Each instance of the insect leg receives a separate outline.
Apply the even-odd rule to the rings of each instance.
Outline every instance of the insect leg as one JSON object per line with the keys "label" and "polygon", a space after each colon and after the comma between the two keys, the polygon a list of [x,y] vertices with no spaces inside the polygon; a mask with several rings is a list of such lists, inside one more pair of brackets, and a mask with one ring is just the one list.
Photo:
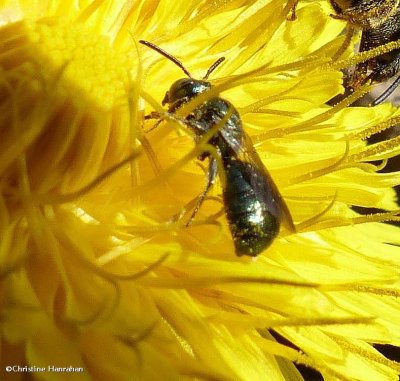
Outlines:
{"label": "insect leg", "polygon": [[161,119],[160,113],[155,111],[153,111],[149,114],[144,116],[145,121],[146,120],[153,119]]}
{"label": "insect leg", "polygon": [[287,18],[288,21],[292,21],[296,20],[297,16],[296,15],[296,8],[299,1],[300,0],[292,0],[292,4],[290,4],[289,12]]}
{"label": "insect leg", "polygon": [[338,60],[350,45],[351,43],[351,41],[355,32],[355,29],[351,26],[347,28],[345,39],[340,47],[333,57],[333,61]]}
{"label": "insect leg", "polygon": [[194,218],[201,206],[208,192],[211,188],[215,182],[217,174],[217,170],[218,168],[216,159],[214,157],[210,157],[210,161],[207,176],[207,183],[205,188],[203,191],[199,196],[195,207],[189,220],[186,224],[186,227],[190,226]]}
{"label": "insect leg", "polygon": [[146,131],[145,132],[147,133],[157,128],[163,120],[163,119],[160,118],[160,113],[153,111],[149,114],[144,116],[144,118],[145,120],[158,119],[156,123],[149,129]]}

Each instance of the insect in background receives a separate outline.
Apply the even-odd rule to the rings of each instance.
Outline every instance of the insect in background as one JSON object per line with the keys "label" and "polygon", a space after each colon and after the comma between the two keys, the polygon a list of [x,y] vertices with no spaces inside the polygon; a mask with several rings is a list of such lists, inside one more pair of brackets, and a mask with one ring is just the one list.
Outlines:
{"label": "insect in background", "polygon": [[[400,4],[400,0],[328,0],[336,14],[331,14],[331,17],[337,19],[346,21],[350,25],[358,29],[364,30],[376,28],[386,22],[387,19],[395,14],[397,9]],[[289,13],[289,20],[296,20],[296,15],[295,11],[300,0],[291,0],[291,3]]]}
{"label": "insect in background", "polygon": [[[379,96],[371,104],[376,105],[384,101],[398,86],[400,82],[400,49],[393,50],[368,60],[357,65],[352,78],[352,87],[356,88],[370,80],[376,83],[384,82],[394,77],[396,77],[392,84]],[[364,30],[362,33],[359,51],[362,52],[375,48],[396,40],[400,39],[400,7],[398,6],[395,13],[389,17],[381,24],[374,28]]]}
{"label": "insect in background", "polygon": [[[345,44],[339,51],[343,52],[350,42],[355,29],[362,30],[359,52],[364,52],[372,49],[400,39],[400,0],[330,0],[330,3],[335,12],[331,17],[348,22],[348,34]],[[390,96],[396,89],[400,83],[400,49],[395,49],[391,51],[375,57],[371,58],[364,62],[357,64],[353,73],[348,80],[348,87],[350,91],[356,89],[369,82],[377,84],[395,78],[392,84],[379,96],[371,104],[376,105],[382,102]],[[295,11],[298,1],[296,0],[292,3],[289,20],[293,20],[296,18]]]}
{"label": "insect in background", "polygon": [[[233,105],[228,101],[218,96],[211,97],[193,109],[182,121],[194,134],[196,143],[212,128],[220,123],[222,127],[207,142],[216,148],[223,167],[225,181],[222,182],[223,198],[225,212],[235,247],[235,251],[238,256],[245,255],[256,256],[268,247],[279,233],[281,223],[285,223],[290,230],[295,231],[293,223],[288,209],[274,182],[255,151],[249,137],[243,131],[241,118]],[[180,61],[154,44],[141,40],[139,42],[149,47],[173,62],[188,76],[173,83],[162,101],[162,105],[168,105],[168,112],[173,114],[181,107],[200,94],[210,91],[212,86],[207,80],[210,74],[223,62],[224,58],[217,60],[208,70],[203,79],[194,79]],[[198,198],[197,204],[189,221],[193,219],[204,200],[208,192],[215,182],[218,172],[217,159],[207,151],[198,156],[199,160],[209,159],[206,187]],[[158,118],[157,113],[153,112],[149,118]]]}
{"label": "insect in background", "polygon": [[395,13],[399,4],[399,0],[330,0],[332,7],[335,11],[337,15],[332,15],[333,18],[344,20],[354,27],[364,30],[375,28],[382,24],[391,16]]}

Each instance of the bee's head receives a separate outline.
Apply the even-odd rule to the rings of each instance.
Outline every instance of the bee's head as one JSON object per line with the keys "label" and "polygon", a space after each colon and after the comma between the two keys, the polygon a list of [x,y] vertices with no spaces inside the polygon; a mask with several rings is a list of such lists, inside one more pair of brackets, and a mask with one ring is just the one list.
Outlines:
{"label": "bee's head", "polygon": [[176,81],[172,85],[162,101],[162,105],[169,104],[169,112],[176,110],[183,104],[200,94],[211,89],[211,84],[206,81],[211,73],[223,62],[225,58],[221,57],[210,66],[202,80],[195,80],[190,73],[177,58],[168,53],[159,47],[148,41],[140,40],[139,42],[149,47],[176,64],[188,77]]}
{"label": "bee's head", "polygon": [[210,82],[202,80],[198,80],[191,78],[184,78],[178,80],[171,85],[170,89],[166,93],[162,103],[163,106],[167,104],[169,107],[169,112],[174,111],[187,102],[200,94],[210,90],[211,86]]}

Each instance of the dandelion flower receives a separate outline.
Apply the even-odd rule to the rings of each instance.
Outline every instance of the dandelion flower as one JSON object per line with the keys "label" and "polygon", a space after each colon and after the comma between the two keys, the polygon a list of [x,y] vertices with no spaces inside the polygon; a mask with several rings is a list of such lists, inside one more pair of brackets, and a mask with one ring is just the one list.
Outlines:
{"label": "dandelion flower", "polygon": [[[340,60],[331,60],[342,44],[343,21],[331,19],[327,1],[303,2],[293,23],[287,21],[291,6],[284,0],[256,1],[182,1],[173,5],[167,0],[120,1],[5,1],[0,4],[0,92],[1,96],[0,185],[1,366],[2,379],[73,380],[302,380],[295,364],[303,364],[320,372],[326,380],[397,380],[400,365],[378,353],[373,344],[400,346],[400,242],[398,228],[380,223],[396,217],[396,200],[392,187],[399,183],[398,173],[376,173],[388,158],[398,154],[398,138],[368,146],[363,139],[399,121],[399,111],[388,103],[372,108],[347,108],[367,88],[363,88],[333,107],[325,103],[343,91],[341,68],[356,62],[349,48]],[[187,130],[168,119],[151,131],[154,122],[143,117],[153,111],[164,112],[160,103],[171,84],[185,74],[158,53],[136,43],[141,39],[153,42],[180,59],[196,79],[202,77],[210,64],[223,55],[227,60],[210,76],[215,89],[239,109],[244,127],[289,207],[297,232],[283,229],[273,245],[254,260],[235,256],[231,237],[222,209],[218,182],[189,227],[184,227],[194,201],[204,187],[204,169],[195,164],[203,143],[196,146]],[[352,206],[384,208],[386,213],[362,217],[352,210]]]}

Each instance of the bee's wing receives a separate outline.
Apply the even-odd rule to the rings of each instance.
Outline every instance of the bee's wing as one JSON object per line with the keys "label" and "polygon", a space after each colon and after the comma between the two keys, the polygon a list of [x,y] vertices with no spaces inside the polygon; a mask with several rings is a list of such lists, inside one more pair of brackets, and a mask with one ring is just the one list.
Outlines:
{"label": "bee's wing", "polygon": [[291,232],[295,232],[296,230],[291,214],[288,208],[286,203],[280,193],[275,183],[272,178],[259,156],[255,149],[250,137],[245,133],[243,131],[243,135],[241,147],[238,157],[241,160],[249,163],[263,173],[269,187],[274,195],[274,200],[278,202],[280,209],[282,213],[282,224]]}
{"label": "bee's wing", "polygon": [[242,134],[240,134],[234,133],[232,129],[226,128],[222,128],[219,132],[227,144],[236,154],[239,158],[239,156],[242,150]]}

